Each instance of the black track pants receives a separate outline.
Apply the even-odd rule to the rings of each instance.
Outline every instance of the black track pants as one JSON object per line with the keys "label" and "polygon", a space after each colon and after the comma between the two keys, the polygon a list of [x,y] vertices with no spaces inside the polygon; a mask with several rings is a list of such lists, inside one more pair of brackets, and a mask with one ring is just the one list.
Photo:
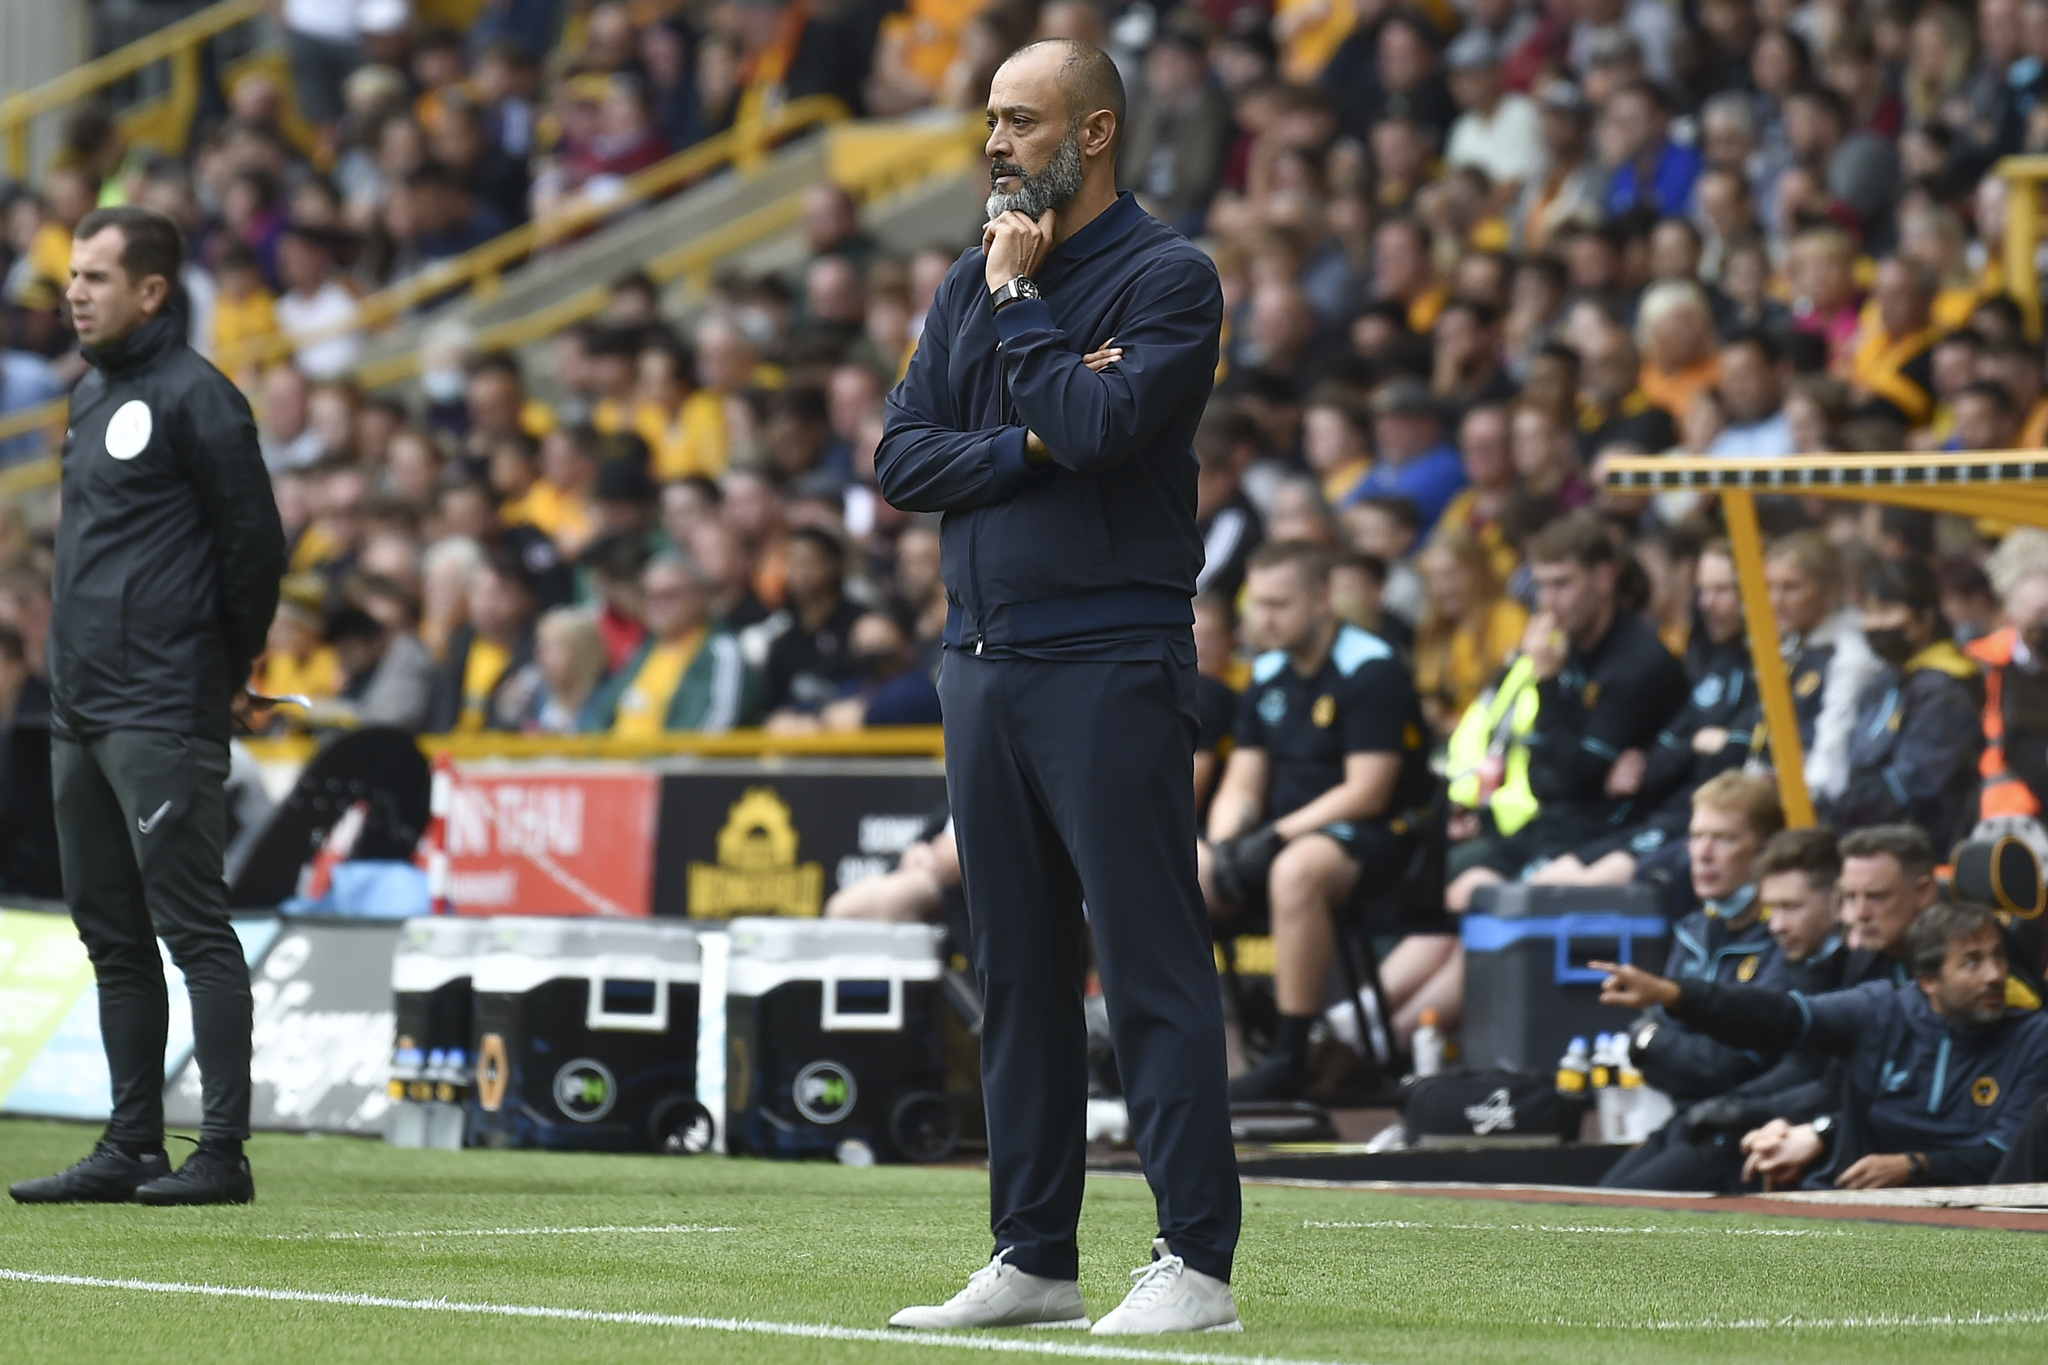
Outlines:
{"label": "black track pants", "polygon": [[948,783],[986,1015],[981,1045],[991,1164],[991,1216],[996,1245],[1027,1273],[1073,1280],[1084,1182],[1086,1072],[1083,900],[1093,934],[1116,1056],[1137,1143],[1169,1250],[1205,1274],[1229,1278],[1242,1210],[1230,1129],[1222,1014],[1208,919],[1196,878],[1191,760],[1195,729],[1193,653],[1161,644],[1166,656],[1146,662],[1059,662],[947,652],[941,677]]}
{"label": "black track pants", "polygon": [[249,971],[227,912],[224,874],[226,744],[164,731],[131,730],[52,740],[53,795],[65,897],[96,972],[102,1033],[112,1078],[113,1110],[109,1133],[117,1142],[153,1144],[161,1142],[168,999],[157,938],[161,935],[186,980],[192,1006],[196,1056],[203,1082],[203,1136],[238,1139],[248,1136],[252,1006]]}

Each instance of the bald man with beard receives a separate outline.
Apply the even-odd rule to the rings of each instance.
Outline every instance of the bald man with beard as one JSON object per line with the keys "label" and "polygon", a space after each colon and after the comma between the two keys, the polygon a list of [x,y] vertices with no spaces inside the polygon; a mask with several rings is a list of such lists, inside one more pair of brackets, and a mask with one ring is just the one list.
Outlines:
{"label": "bald man with beard", "polygon": [[1091,932],[1136,1141],[1157,1202],[1159,1235],[1130,1295],[1093,1328],[1106,1335],[1238,1329],[1229,1282],[1241,1206],[1230,1134],[1221,1010],[1206,914],[1196,873],[1192,757],[1198,726],[1192,599],[1203,557],[1192,441],[1216,371],[1223,301],[1216,270],[1204,254],[1114,188],[1125,93],[1110,58],[1088,44],[1056,38],[1021,49],[994,76],[988,110],[991,187],[983,243],[961,256],[938,291],[908,375],[891,396],[876,465],[881,493],[903,511],[941,513],[942,570],[950,606],[941,679],[949,786],[985,1015],[982,1051],[995,1254],[948,1303],[902,1310],[891,1325],[915,1329],[1090,1325],[1076,1279],[1085,1154],[1084,932]]}

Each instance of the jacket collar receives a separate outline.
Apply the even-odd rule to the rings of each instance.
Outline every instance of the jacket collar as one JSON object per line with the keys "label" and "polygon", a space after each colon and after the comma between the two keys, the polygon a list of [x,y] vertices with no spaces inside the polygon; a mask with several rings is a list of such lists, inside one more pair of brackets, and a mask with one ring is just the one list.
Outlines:
{"label": "jacket collar", "polygon": [[183,312],[167,305],[140,328],[115,346],[102,349],[81,346],[81,354],[93,366],[110,375],[130,372],[151,364],[184,339],[187,327]]}
{"label": "jacket collar", "polygon": [[1058,267],[1062,272],[1072,269],[1107,250],[1126,237],[1148,216],[1138,204],[1134,194],[1129,190],[1120,192],[1113,203],[1057,247],[1049,256],[1047,264]]}

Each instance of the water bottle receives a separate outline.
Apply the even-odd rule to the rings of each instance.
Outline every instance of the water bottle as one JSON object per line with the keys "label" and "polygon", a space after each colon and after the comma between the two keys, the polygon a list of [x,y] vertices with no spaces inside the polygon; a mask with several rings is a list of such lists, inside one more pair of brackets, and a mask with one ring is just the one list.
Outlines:
{"label": "water bottle", "polygon": [[1556,1076],[1556,1091],[1564,1098],[1583,1101],[1587,1096],[1591,1066],[1587,1040],[1583,1037],[1573,1037],[1558,1065]]}
{"label": "water bottle", "polygon": [[1592,1077],[1595,1096],[1596,1120],[1600,1143],[1613,1144],[1625,1142],[1627,1100],[1619,1084],[1620,1071],[1625,1063],[1626,1040],[1623,1034],[1601,1034],[1594,1051]]}
{"label": "water bottle", "polygon": [[394,1051],[387,1092],[392,1104],[385,1126],[385,1140],[388,1146],[417,1147],[425,1145],[425,1108],[414,1096],[415,1088],[423,1085],[424,1056],[410,1037],[401,1037]]}
{"label": "water bottle", "polygon": [[460,1150],[464,1144],[466,1112],[463,1102],[466,1097],[466,1052],[459,1048],[431,1052],[427,1078],[434,1099],[426,1105],[423,1145],[444,1150]]}
{"label": "water bottle", "polygon": [[1445,1045],[1444,1035],[1438,1025],[1438,1016],[1434,1009],[1425,1009],[1421,1013],[1418,1027],[1411,1040],[1411,1048],[1414,1074],[1419,1077],[1432,1077],[1440,1074],[1443,1068]]}

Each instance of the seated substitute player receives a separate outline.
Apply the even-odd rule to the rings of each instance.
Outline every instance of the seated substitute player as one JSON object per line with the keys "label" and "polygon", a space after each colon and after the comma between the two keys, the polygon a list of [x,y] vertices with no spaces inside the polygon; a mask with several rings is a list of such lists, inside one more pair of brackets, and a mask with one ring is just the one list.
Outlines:
{"label": "seated substitute player", "polygon": [[[1788,986],[1775,980],[1776,947],[1765,919],[1751,868],[1765,843],[1783,828],[1784,816],[1772,782],[1726,771],[1701,786],[1693,795],[1688,847],[1692,888],[1703,906],[1676,923],[1665,975],[1673,979]],[[1635,1061],[1646,1081],[1682,1105],[1720,1093],[1764,1070],[1764,1061],[1755,1054],[1723,1045],[1652,1010],[1646,1024],[1636,1029]]]}
{"label": "seated substitute player", "polygon": [[[1418,698],[1406,666],[1380,638],[1338,620],[1330,604],[1328,553],[1305,542],[1272,542],[1253,552],[1247,578],[1253,634],[1269,650],[1256,659],[1237,722],[1236,743],[1208,817],[1211,844],[1198,850],[1201,881],[1213,915],[1225,920],[1270,919],[1275,951],[1275,986],[1280,1017],[1274,1051],[1265,1063],[1231,1083],[1234,1101],[1298,1096],[1308,1081],[1309,1032],[1319,1015],[1335,945],[1335,915],[1360,884],[1395,884],[1407,874],[1433,796]],[[1413,1032],[1409,1012],[1399,1010],[1396,1032]]]}
{"label": "seated substitute player", "polygon": [[1634,784],[1631,823],[1549,863],[1530,877],[1532,883],[1566,885],[1623,884],[1650,870],[1643,865],[1655,854],[1682,875],[1680,836],[1691,827],[1694,790],[1719,774],[1741,768],[1750,754],[1759,709],[1732,552],[1726,541],[1716,541],[1699,552],[1696,574],[1696,614],[1685,664],[1692,684],[1687,699],[1646,753],[1640,777]]}
{"label": "seated substitute player", "polygon": [[1594,963],[1610,974],[1602,989],[1602,1003],[1634,1008],[1664,1007],[1672,1016],[1735,1047],[1828,1054],[1844,1061],[1842,1103],[1836,1111],[1796,1127],[1781,1118],[1743,1137],[1744,1179],[1760,1177],[1769,1185],[1860,1189],[1985,1183],[1992,1177],[2048,1086],[2048,1016],[2007,1006],[2008,957],[1994,911],[1968,903],[1942,903],[1923,911],[1906,935],[1906,958],[1914,981],[1896,986],[1875,982],[1817,997],[1700,981],[1674,982],[1629,966]]}
{"label": "seated substitute player", "polygon": [[1689,690],[1684,671],[1647,623],[1622,609],[1616,597],[1621,555],[1598,514],[1584,510],[1550,523],[1530,541],[1528,553],[1537,585],[1539,612],[1531,620],[1522,649],[1537,675],[1538,713],[1528,744],[1530,789],[1540,804],[1536,818],[1511,837],[1475,839],[1447,893],[1447,908],[1463,912],[1477,887],[1531,875],[1548,862],[1628,825],[1656,737],[1686,700]]}
{"label": "seated substitute player", "polygon": [[[1780,831],[1752,863],[1756,897],[1777,952],[1749,982],[1760,987],[1796,990],[1809,997],[1839,989],[1848,955],[1837,915],[1836,894],[1842,863],[1835,833],[1826,826]],[[1827,1068],[1795,1055],[1729,1092],[1694,1102],[1613,1167],[1600,1182],[1607,1187],[1649,1190],[1737,1192],[1741,1187],[1741,1136],[1779,1116],[1785,1094],[1795,1087],[1818,1083]],[[1632,1029],[1639,1067],[1644,1053],[1654,1054],[1667,1031],[1654,1010]]]}

